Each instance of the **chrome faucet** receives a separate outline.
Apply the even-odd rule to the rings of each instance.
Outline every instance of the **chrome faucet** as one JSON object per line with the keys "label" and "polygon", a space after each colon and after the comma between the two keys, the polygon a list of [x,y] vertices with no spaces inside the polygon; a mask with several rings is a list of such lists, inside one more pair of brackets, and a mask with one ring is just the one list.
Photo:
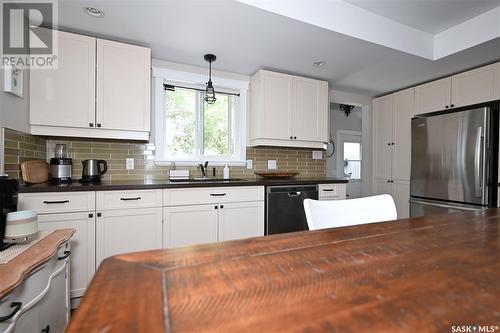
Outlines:
{"label": "chrome faucet", "polygon": [[201,172],[202,172],[203,178],[207,178],[208,163],[210,162],[207,161],[203,164],[198,164],[198,168],[200,168]]}

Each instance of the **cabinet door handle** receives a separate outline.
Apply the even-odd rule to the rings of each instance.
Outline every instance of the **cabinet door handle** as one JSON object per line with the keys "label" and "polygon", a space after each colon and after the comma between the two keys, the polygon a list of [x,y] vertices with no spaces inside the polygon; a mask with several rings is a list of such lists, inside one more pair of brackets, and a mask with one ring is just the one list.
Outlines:
{"label": "cabinet door handle", "polygon": [[43,201],[44,204],[61,204],[68,203],[71,201],[67,200],[62,200],[60,201]]}
{"label": "cabinet door handle", "polygon": [[290,139],[293,139],[293,136],[290,136]]}
{"label": "cabinet door handle", "polygon": [[101,125],[100,123],[99,123],[97,123],[97,127],[99,127],[100,129]]}
{"label": "cabinet door handle", "polygon": [[94,215],[91,213],[89,213],[88,216],[89,218],[93,218]]}
{"label": "cabinet door handle", "polygon": [[89,127],[93,127],[95,125],[93,123],[89,123]]}
{"label": "cabinet door handle", "polygon": [[131,198],[120,198],[120,200],[125,201],[130,201],[139,200],[142,198],[140,197],[135,197]]}
{"label": "cabinet door handle", "polygon": [[447,105],[444,107],[447,109],[450,107]]}
{"label": "cabinet door handle", "polygon": [[223,209],[224,207],[224,205],[220,205],[220,208]]}
{"label": "cabinet door handle", "polygon": [[211,193],[210,196],[224,196],[227,194],[225,193]]}
{"label": "cabinet door handle", "polygon": [[218,207],[219,206],[214,206],[214,210],[215,208],[217,211]]}
{"label": "cabinet door handle", "polygon": [[59,260],[63,260],[70,256],[71,252],[69,251],[64,251],[64,252],[63,256],[59,256],[58,259]]}
{"label": "cabinet door handle", "polygon": [[97,217],[101,217],[103,215],[101,213],[97,213]]}
{"label": "cabinet door handle", "polygon": [[294,135],[294,139],[297,139],[296,135],[295,137]]}
{"label": "cabinet door handle", "polygon": [[43,330],[42,328],[41,333],[49,333],[50,331],[50,325],[47,325]]}
{"label": "cabinet door handle", "polygon": [[9,314],[5,316],[0,316],[0,322],[2,322],[7,320],[11,318],[20,310],[22,306],[22,302],[12,302],[10,306],[12,308],[14,308],[12,312]]}

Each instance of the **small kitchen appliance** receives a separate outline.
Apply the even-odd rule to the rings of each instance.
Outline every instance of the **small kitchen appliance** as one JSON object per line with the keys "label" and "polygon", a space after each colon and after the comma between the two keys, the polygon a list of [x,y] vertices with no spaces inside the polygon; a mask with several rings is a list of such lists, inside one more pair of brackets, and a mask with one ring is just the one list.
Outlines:
{"label": "small kitchen appliance", "polygon": [[13,212],[17,211],[18,195],[18,190],[19,188],[17,180],[8,178],[7,175],[0,175],[0,251],[2,251],[11,245],[4,243],[4,239],[6,226],[7,222],[7,214]]}
{"label": "small kitchen appliance", "polygon": [[82,171],[82,182],[100,182],[102,176],[106,173],[108,168],[105,160],[90,159],[82,161],[83,170]]}
{"label": "small kitchen appliance", "polygon": [[50,159],[50,170],[51,180],[57,182],[71,182],[72,174],[72,160],[69,156],[66,144],[57,144],[55,150],[55,157]]}
{"label": "small kitchen appliance", "polygon": [[36,235],[38,231],[37,216],[36,212],[27,210],[25,211],[21,211],[11,212],[7,214],[5,231],[4,240],[5,243],[24,243],[28,242]]}

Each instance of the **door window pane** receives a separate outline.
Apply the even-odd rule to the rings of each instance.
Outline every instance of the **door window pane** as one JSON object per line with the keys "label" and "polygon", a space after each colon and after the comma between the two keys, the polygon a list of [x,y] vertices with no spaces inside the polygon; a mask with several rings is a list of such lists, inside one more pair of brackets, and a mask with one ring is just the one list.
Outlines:
{"label": "door window pane", "polygon": [[361,179],[361,143],[353,142],[344,142],[343,149],[344,157],[343,155],[344,161],[344,172],[345,176],[351,179]]}

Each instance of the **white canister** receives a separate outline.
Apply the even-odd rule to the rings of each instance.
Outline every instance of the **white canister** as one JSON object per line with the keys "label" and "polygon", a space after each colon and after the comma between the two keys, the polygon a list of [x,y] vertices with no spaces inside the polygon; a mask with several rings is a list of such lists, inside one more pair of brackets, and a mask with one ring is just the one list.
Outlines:
{"label": "white canister", "polygon": [[28,241],[38,232],[37,215],[34,211],[27,210],[23,211],[12,212],[7,214],[7,218],[5,231],[4,242],[9,243],[19,243]]}

